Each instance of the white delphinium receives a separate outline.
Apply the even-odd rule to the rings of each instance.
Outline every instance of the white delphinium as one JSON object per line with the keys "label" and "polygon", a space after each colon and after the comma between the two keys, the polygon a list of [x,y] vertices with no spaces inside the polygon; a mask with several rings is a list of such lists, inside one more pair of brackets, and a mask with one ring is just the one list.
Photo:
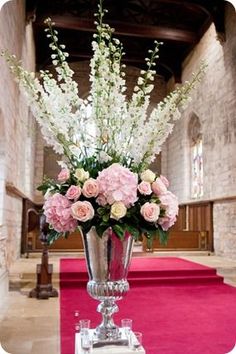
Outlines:
{"label": "white delphinium", "polygon": [[19,83],[19,86],[23,93],[26,97],[27,102],[31,108],[32,112],[36,118],[38,122],[42,128],[42,133],[46,141],[49,145],[53,146],[56,152],[60,154],[63,153],[64,147],[62,142],[58,140],[57,135],[58,133],[56,127],[54,127],[52,123],[53,119],[50,109],[47,105],[47,103],[44,99],[45,92],[42,85],[36,77],[34,73],[30,73],[22,68],[19,61],[17,61],[16,57],[5,52],[4,54],[9,64],[11,70]]}
{"label": "white delphinium", "polygon": [[158,57],[159,46],[162,44],[155,41],[155,46],[154,50],[148,50],[151,55],[150,59],[146,57],[147,66],[147,70],[141,70],[140,75],[137,81],[137,84],[134,89],[134,92],[128,106],[127,118],[122,130],[122,135],[124,142],[123,154],[127,156],[135,163],[139,160],[138,156],[142,155],[143,146],[138,142],[143,141],[143,132],[144,125],[147,119],[147,111],[149,106],[150,100],[150,94],[155,86],[151,82],[154,80],[155,70],[151,69],[155,66],[155,61]]}
{"label": "white delphinium", "polygon": [[182,87],[178,88],[167,96],[163,101],[158,104],[156,108],[154,108],[148,120],[146,120],[143,129],[143,134],[141,140],[136,143],[142,145],[142,150],[140,156],[134,155],[134,162],[137,164],[142,165],[142,168],[146,168],[150,163],[154,161],[156,155],[161,151],[161,147],[169,135],[172,131],[174,126],[173,122],[181,117],[180,113],[179,108],[183,108],[190,99],[189,95],[191,91],[195,88],[196,84],[200,81],[204,73],[206,68],[206,64],[202,63],[197,73],[193,74],[192,78],[190,82],[186,82]]}
{"label": "white delphinium", "polygon": [[124,92],[126,89],[125,82],[121,73],[121,67],[122,47],[119,40],[111,38],[114,30],[107,25],[102,23],[105,10],[99,5],[98,22],[94,22],[97,24],[97,34],[95,35],[95,39],[92,43],[92,46],[94,53],[90,63],[91,69],[90,82],[91,80],[91,98],[92,110],[91,119],[95,122],[96,128],[96,135],[97,149],[107,152],[109,155],[120,154],[120,148],[119,144],[121,127],[126,115],[126,99]]}

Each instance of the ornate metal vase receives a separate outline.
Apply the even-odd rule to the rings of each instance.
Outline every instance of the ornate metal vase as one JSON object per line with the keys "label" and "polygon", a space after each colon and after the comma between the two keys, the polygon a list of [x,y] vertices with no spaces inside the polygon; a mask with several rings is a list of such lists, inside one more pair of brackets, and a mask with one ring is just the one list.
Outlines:
{"label": "ornate metal vase", "polygon": [[129,267],[132,253],[133,241],[133,236],[126,232],[124,239],[120,240],[110,228],[105,231],[102,237],[99,237],[94,226],[92,227],[88,233],[83,235],[83,239],[89,278],[87,285],[87,290],[90,296],[95,299],[101,301],[96,310],[102,314],[102,322],[96,329],[96,335],[99,341],[114,341],[119,340],[120,336],[119,327],[114,323],[112,315],[118,311],[118,307],[115,301],[122,299],[129,289],[129,284],[127,280],[128,269]]}

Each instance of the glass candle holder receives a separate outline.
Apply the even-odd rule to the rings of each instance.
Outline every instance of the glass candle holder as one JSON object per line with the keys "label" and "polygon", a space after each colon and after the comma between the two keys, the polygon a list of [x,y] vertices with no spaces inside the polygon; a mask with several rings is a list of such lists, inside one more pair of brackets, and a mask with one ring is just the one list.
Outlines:
{"label": "glass candle holder", "polygon": [[139,351],[141,349],[142,345],[142,333],[140,332],[133,332],[133,334],[131,340],[131,346],[133,351]]}
{"label": "glass candle holder", "polygon": [[88,319],[81,319],[79,322],[80,327],[80,331],[82,334],[85,330],[89,330],[90,326],[90,320]]}
{"label": "glass candle holder", "polygon": [[84,354],[91,353],[91,352],[93,345],[92,339],[90,335],[89,329],[88,328],[84,328],[80,335],[81,335],[81,347],[82,351]]}

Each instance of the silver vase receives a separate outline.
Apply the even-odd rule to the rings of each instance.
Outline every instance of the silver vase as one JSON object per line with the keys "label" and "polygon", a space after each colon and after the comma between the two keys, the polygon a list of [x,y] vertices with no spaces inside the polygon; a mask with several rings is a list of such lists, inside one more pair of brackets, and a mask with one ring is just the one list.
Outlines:
{"label": "silver vase", "polygon": [[129,268],[132,252],[133,242],[133,238],[127,231],[123,240],[120,240],[112,230],[112,228],[108,228],[100,238],[98,235],[94,226],[92,227],[88,233],[83,235],[83,239],[89,279],[87,286],[87,291],[91,297],[101,302],[96,309],[102,314],[102,322],[96,329],[96,335],[99,341],[117,341],[120,337],[119,327],[115,324],[112,317],[114,313],[118,312],[118,307],[115,302],[118,300],[122,299],[129,289],[129,284],[127,280],[128,268]]}

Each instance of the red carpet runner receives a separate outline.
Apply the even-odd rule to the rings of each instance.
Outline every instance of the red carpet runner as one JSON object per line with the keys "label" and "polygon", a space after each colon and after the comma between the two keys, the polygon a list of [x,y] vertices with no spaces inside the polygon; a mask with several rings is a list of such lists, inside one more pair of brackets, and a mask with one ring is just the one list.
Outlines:
{"label": "red carpet runner", "polygon": [[[129,275],[130,291],[124,299],[118,302],[120,310],[114,319],[118,325],[121,318],[132,318],[134,330],[143,332],[143,342],[147,354],[224,354],[231,351],[236,341],[236,288],[223,284],[221,277],[217,276],[215,270],[201,265],[176,258],[159,258],[133,258]],[[81,318],[90,318],[93,328],[100,322],[100,314],[96,313],[97,302],[89,297],[86,291],[87,274],[84,260],[74,259],[62,259],[60,267],[60,278],[61,292],[60,296],[61,314],[61,354],[74,354],[74,311],[79,310]]]}

